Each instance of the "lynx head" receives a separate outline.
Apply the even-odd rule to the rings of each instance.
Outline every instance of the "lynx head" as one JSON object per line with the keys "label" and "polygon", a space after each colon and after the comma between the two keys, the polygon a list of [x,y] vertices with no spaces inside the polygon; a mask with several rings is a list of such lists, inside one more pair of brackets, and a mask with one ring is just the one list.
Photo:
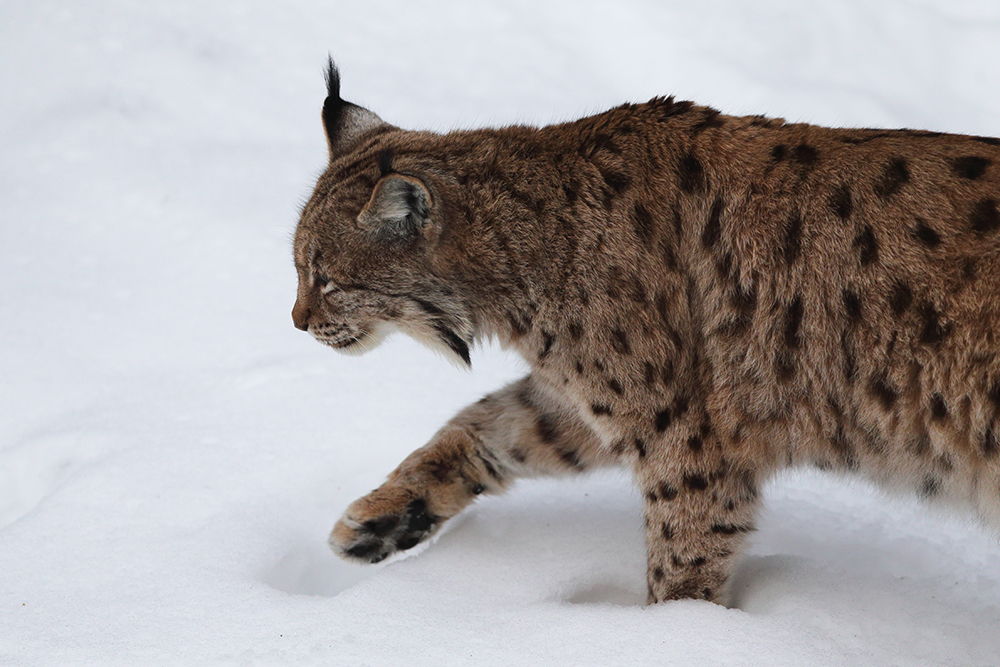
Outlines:
{"label": "lynx head", "polygon": [[375,113],[340,99],[340,74],[330,59],[326,75],[328,94],[321,112],[331,160],[303,210],[294,236],[294,257],[299,286],[292,316],[295,326],[313,335],[317,340],[345,353],[361,353],[374,347],[395,330],[401,331],[467,365],[475,334],[471,310],[452,285],[454,270],[442,232],[449,212],[446,177],[417,148],[426,134],[402,131],[382,121]]}

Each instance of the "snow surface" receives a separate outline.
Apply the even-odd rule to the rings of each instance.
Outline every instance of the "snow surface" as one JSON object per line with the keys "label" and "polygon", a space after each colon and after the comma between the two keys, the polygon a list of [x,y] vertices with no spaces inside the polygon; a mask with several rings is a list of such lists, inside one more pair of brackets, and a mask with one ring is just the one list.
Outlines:
{"label": "snow surface", "polygon": [[289,243],[298,208],[326,160],[319,122],[324,58],[331,50],[343,69],[345,95],[405,127],[439,130],[516,122],[547,123],[671,92],[734,113],[763,113],[825,124],[923,128],[1000,136],[1000,5],[992,0],[646,1],[347,2],[35,1],[0,4],[0,583],[0,664],[647,665],[1000,665],[1000,563],[996,539],[965,520],[929,514],[914,501],[891,502],[862,485],[804,473],[784,478],[770,488],[768,510],[735,581],[736,609],[687,600],[645,608],[640,501],[623,474],[523,483],[505,497],[485,499],[452,523],[433,545],[387,564],[362,569],[336,560],[324,542],[344,506],[371,488],[461,406],[524,372],[522,362],[493,348],[477,351],[471,375],[402,338],[361,359],[335,355],[293,328],[289,315],[296,288]]}

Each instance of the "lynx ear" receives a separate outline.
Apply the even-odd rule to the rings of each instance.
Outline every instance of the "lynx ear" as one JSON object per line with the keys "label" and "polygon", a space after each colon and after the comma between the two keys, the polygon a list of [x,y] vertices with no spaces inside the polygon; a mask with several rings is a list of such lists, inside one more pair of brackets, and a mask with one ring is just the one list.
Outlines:
{"label": "lynx ear", "polygon": [[431,197],[423,183],[415,177],[396,173],[385,175],[376,185],[371,198],[357,218],[361,226],[369,230],[394,237],[408,239],[419,235],[428,222],[431,206]]}
{"label": "lynx ear", "polygon": [[325,74],[328,95],[323,105],[322,118],[331,160],[343,153],[348,146],[363,135],[374,129],[386,124],[373,112],[343,100],[340,96],[340,73],[330,56]]}

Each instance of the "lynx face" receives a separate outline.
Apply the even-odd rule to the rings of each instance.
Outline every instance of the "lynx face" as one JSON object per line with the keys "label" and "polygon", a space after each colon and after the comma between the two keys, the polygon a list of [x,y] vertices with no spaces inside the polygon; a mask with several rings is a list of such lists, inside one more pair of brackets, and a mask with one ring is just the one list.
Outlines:
{"label": "lynx face", "polygon": [[[432,194],[434,179],[415,170],[403,171],[406,161],[394,166],[392,152],[379,149],[381,136],[400,134],[363,109],[342,103],[340,113],[352,113],[355,124],[366,123],[367,132],[376,132],[375,140],[346,153],[336,141],[356,142],[343,132],[327,132],[332,161],[303,210],[295,236],[294,257],[299,286],[292,314],[295,325],[326,345],[345,353],[362,353],[378,346],[391,332],[400,331],[467,364],[474,333],[469,307],[456,297],[445,278],[433,270],[440,262],[440,233],[443,223],[441,210]],[[335,102],[324,106],[324,125],[337,128]],[[331,92],[331,99],[339,100],[339,96]]]}

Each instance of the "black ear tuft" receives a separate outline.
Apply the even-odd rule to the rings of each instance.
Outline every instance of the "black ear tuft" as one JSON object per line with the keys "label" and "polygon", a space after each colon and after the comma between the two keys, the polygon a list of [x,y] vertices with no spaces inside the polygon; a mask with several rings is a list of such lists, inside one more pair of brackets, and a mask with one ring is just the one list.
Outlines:
{"label": "black ear tuft", "polygon": [[327,68],[324,74],[327,90],[327,96],[323,104],[322,119],[332,149],[336,144],[336,140],[339,134],[338,129],[342,123],[342,118],[346,102],[340,98],[340,73],[331,56],[328,56]]}
{"label": "black ear tuft", "polygon": [[363,108],[343,100],[340,96],[340,73],[332,58],[328,57],[327,67],[324,73],[327,90],[327,96],[323,104],[322,117],[331,159],[342,154],[357,140],[369,132],[386,125],[377,115]]}
{"label": "black ear tuft", "polygon": [[328,55],[328,61],[327,68],[324,74],[327,90],[327,96],[340,101],[340,75],[339,70],[332,59],[332,55]]}

